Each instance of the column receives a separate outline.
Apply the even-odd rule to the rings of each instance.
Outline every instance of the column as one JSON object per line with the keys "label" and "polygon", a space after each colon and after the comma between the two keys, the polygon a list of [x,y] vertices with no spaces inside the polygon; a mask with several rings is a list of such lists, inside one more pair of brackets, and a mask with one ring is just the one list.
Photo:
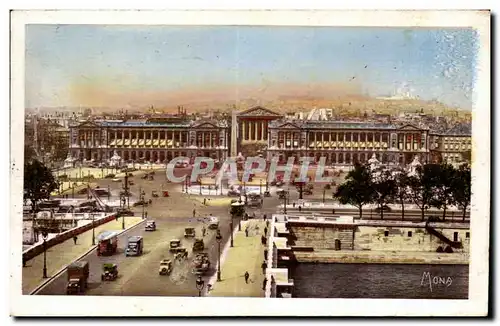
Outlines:
{"label": "column", "polygon": [[322,143],[322,148],[324,148],[324,133],[323,131],[321,135]]}
{"label": "column", "polygon": [[242,121],[241,124],[242,131],[241,132],[242,136],[242,140],[246,140],[246,122],[244,121]]}
{"label": "column", "polygon": [[261,121],[261,140],[265,140],[265,125],[264,121]]}
{"label": "column", "polygon": [[406,133],[403,133],[403,148],[405,152],[406,150]]}
{"label": "column", "polygon": [[89,147],[88,146],[88,142],[87,144],[88,140],[88,137],[86,129],[84,132],[84,133],[85,148]]}

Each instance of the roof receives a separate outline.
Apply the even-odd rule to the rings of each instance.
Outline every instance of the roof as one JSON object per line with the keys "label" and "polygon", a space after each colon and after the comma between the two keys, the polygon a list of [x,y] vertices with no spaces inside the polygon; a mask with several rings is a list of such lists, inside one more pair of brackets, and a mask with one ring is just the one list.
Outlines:
{"label": "roof", "polygon": [[281,119],[270,122],[270,128],[290,128],[313,129],[380,129],[395,130],[400,128],[397,125],[393,124],[374,122],[341,121],[325,120],[288,120]]}
{"label": "roof", "polygon": [[68,264],[68,268],[82,268],[89,264],[88,263],[87,261],[77,261],[75,262],[74,262],[69,265]]}
{"label": "roof", "polygon": [[104,231],[97,235],[97,239],[98,241],[102,241],[110,239],[116,236],[117,236],[118,233],[114,231]]}
{"label": "roof", "polygon": [[128,238],[128,241],[131,242],[135,242],[139,241],[144,237],[140,236],[132,236]]}
{"label": "roof", "polygon": [[471,136],[472,132],[471,132],[472,127],[471,123],[460,123],[455,125],[451,128],[444,132],[444,135],[448,135],[467,136]]}

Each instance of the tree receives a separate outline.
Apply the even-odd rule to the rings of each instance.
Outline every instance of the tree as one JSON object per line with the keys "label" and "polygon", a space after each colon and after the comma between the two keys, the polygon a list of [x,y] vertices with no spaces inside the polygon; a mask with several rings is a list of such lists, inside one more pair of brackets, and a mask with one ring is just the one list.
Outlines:
{"label": "tree", "polygon": [[390,171],[386,170],[380,170],[373,173],[373,183],[372,181],[373,196],[372,201],[377,204],[380,210],[381,219],[383,219],[384,206],[396,195],[396,182]]}
{"label": "tree", "polygon": [[334,197],[342,204],[350,204],[358,208],[360,218],[362,218],[362,207],[372,201],[373,191],[371,179],[371,174],[369,168],[366,166],[356,163],[353,170],[348,173],[345,179],[345,182],[338,187]]}
{"label": "tree", "polygon": [[431,188],[433,193],[430,204],[435,207],[443,210],[443,219],[445,221],[447,206],[453,204],[452,189],[452,183],[454,179],[456,171],[452,165],[446,163],[438,165],[433,164],[427,169],[428,175],[428,179],[431,184]]}
{"label": "tree", "polygon": [[52,192],[59,187],[51,171],[42,163],[37,160],[26,161],[24,168],[24,197],[30,200],[33,214],[33,227],[35,226],[34,217],[37,209],[38,202],[44,199],[49,199]]}
{"label": "tree", "polygon": [[452,182],[452,191],[453,199],[454,203],[462,209],[462,217],[465,222],[466,209],[470,206],[471,198],[471,170],[469,165],[465,164],[461,166],[456,172]]}
{"label": "tree", "polygon": [[431,177],[432,173],[429,173],[429,170],[434,168],[435,164],[425,164],[427,165],[417,167],[415,173],[409,176],[408,180],[409,192],[409,196],[412,200],[419,208],[421,211],[421,216],[423,222],[425,218],[425,210],[429,208],[432,200],[433,195],[433,185],[434,181]]}
{"label": "tree", "polygon": [[399,201],[401,205],[402,217],[403,221],[404,219],[405,209],[404,211],[405,206],[404,205],[406,200],[410,199],[409,192],[409,177],[407,172],[403,169],[401,169],[401,170],[397,172],[395,179],[396,187],[396,192],[395,196]]}

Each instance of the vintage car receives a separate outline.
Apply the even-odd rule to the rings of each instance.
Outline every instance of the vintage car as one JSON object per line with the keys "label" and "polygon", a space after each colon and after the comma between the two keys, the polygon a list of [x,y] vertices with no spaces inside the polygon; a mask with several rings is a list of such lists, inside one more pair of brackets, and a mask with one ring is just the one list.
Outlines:
{"label": "vintage car", "polygon": [[172,261],[168,259],[163,259],[160,263],[159,271],[159,275],[168,275],[171,273],[172,269]]}
{"label": "vintage car", "polygon": [[208,229],[218,229],[219,227],[219,218],[214,216],[209,216],[207,219]]}
{"label": "vintage car", "polygon": [[115,182],[120,182],[122,181],[118,178],[113,178],[112,181]]}
{"label": "vintage car", "polygon": [[178,249],[181,248],[181,240],[179,239],[172,239],[170,242],[170,252],[177,252]]}
{"label": "vintage car", "polygon": [[148,222],[147,220],[145,227],[145,231],[156,231],[156,224],[154,220],[149,220]]}
{"label": "vintage car", "polygon": [[152,197],[156,198],[160,196],[159,195],[157,191],[152,191]]}
{"label": "vintage car", "polygon": [[205,249],[204,244],[204,243],[203,239],[195,239],[194,243],[193,244],[193,251],[203,251]]}
{"label": "vintage car", "polygon": [[196,228],[185,228],[184,237],[195,237],[196,234],[195,229]]}
{"label": "vintage car", "polygon": [[229,189],[227,195],[230,196],[235,197],[240,196],[240,191],[232,189]]}
{"label": "vintage car", "polygon": [[115,281],[118,276],[118,269],[116,264],[109,263],[105,263],[104,265],[103,263],[103,272],[101,275],[101,280],[104,281]]}
{"label": "vintage car", "polygon": [[278,195],[279,199],[283,199],[286,198],[286,197],[288,193],[286,190],[282,189],[278,189],[276,192]]}
{"label": "vintage car", "polygon": [[194,257],[193,264],[194,272],[197,273],[202,273],[207,272],[210,267],[210,263],[208,255],[208,253],[203,252],[205,253],[200,253],[196,254],[195,259]]}
{"label": "vintage car", "polygon": [[116,211],[118,216],[118,217],[127,216],[134,216],[134,212],[128,209],[124,208],[121,208]]}

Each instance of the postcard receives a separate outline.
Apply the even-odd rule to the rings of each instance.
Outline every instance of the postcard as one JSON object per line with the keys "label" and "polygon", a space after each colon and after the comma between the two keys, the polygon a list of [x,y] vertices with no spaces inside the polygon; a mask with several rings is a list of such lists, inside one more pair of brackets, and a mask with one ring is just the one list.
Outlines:
{"label": "postcard", "polygon": [[11,183],[13,196],[10,203],[11,241],[10,283],[11,316],[484,316],[488,314],[490,178],[490,11],[21,11],[11,11]]}

